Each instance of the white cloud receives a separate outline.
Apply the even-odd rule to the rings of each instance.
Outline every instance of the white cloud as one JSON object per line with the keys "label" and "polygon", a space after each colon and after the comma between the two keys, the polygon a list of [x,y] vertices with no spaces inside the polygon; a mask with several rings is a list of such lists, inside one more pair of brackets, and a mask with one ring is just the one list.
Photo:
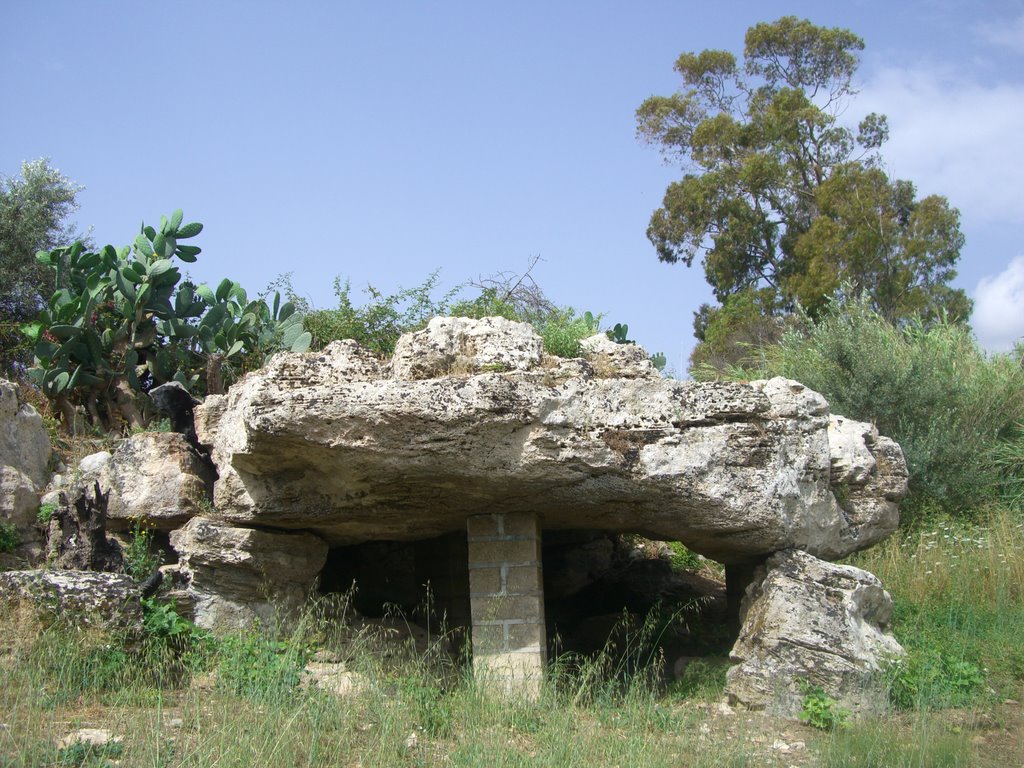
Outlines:
{"label": "white cloud", "polygon": [[1018,53],[1024,53],[1024,13],[1015,19],[1007,22],[993,22],[978,24],[974,29],[981,39],[993,45],[1004,47]]}
{"label": "white cloud", "polygon": [[1024,128],[1024,83],[983,83],[965,79],[960,73],[947,69],[922,67],[910,69],[885,68],[876,72],[863,87],[855,103],[858,116],[873,111],[888,115],[891,139],[881,150],[890,174],[914,181],[921,195],[943,194],[973,222],[1019,221],[1024,215],[1024,195],[1020,195],[1024,150],[1021,133]]}
{"label": "white cloud", "polygon": [[1018,256],[999,274],[980,279],[974,293],[975,308],[971,319],[973,327],[982,346],[993,351],[1008,351],[1019,338],[1024,337],[1024,256]]}

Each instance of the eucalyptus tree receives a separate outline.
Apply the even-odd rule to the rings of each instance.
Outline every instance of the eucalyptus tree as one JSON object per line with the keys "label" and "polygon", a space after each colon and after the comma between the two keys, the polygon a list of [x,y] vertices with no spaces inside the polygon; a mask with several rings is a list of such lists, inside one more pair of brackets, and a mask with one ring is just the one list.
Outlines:
{"label": "eucalyptus tree", "polygon": [[[662,206],[653,213],[647,233],[662,262],[692,264],[698,258],[720,307],[701,307],[695,323],[696,336],[703,340],[714,324],[719,337],[729,337],[729,323],[772,325],[800,303],[814,316],[838,290],[865,297],[893,322],[912,315],[968,317],[972,305],[963,291],[949,287],[963,242],[958,213],[943,196],[917,198],[913,183],[888,178],[878,151],[889,135],[885,116],[869,113],[854,128],[846,122],[863,40],[848,29],[822,27],[790,16],[748,29],[741,63],[730,51],[714,50],[682,54],[674,65],[683,82],[677,93],[645,99],[636,112],[638,137],[660,147],[667,160],[681,164],[684,176],[667,187]],[[742,306],[724,314],[722,310],[738,301]]]}

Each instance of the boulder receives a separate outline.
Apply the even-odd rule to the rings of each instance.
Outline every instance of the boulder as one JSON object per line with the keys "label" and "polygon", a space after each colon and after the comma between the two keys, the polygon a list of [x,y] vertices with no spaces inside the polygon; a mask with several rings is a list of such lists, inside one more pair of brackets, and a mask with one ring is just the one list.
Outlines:
{"label": "boulder", "polygon": [[397,343],[391,363],[391,371],[394,379],[405,380],[429,379],[452,374],[473,374],[488,370],[528,370],[540,364],[543,351],[542,342],[529,324],[493,317],[476,320],[458,317],[434,317],[422,331],[403,335]]}
{"label": "boulder", "polygon": [[38,489],[45,486],[49,478],[50,442],[41,416],[32,406],[21,401],[18,386],[9,380],[0,379],[0,466],[11,466],[28,477]]}
{"label": "boulder", "polygon": [[205,517],[196,517],[170,535],[171,546],[179,553],[178,571],[187,584],[186,590],[194,605],[195,622],[201,627],[219,631],[235,629],[261,622],[271,626],[286,622],[302,605],[326,559],[328,546],[321,539],[308,533],[278,532],[235,527]]}
{"label": "boulder", "polygon": [[[390,367],[353,342],[337,342],[320,352],[278,354],[265,369],[249,374],[224,396],[210,397],[196,409],[196,428],[221,473],[213,491],[218,518],[235,525],[311,530],[334,547],[369,540],[412,540],[465,530],[465,518],[483,511],[539,513],[545,529],[600,529],[684,542],[690,549],[728,564],[754,564],[780,549],[797,548],[825,558],[837,558],[873,544],[896,529],[897,503],[906,490],[906,467],[897,445],[869,432],[848,431],[832,446],[828,405],[820,395],[786,379],[745,383],[706,383],[663,379],[646,366],[646,354],[631,345],[609,345],[597,338],[584,346],[588,359],[562,360],[542,355],[539,339],[528,326],[498,319],[435,318],[424,331],[402,337]],[[842,469],[846,464],[863,468],[852,476]]]}
{"label": "boulder", "polygon": [[581,349],[598,374],[628,379],[645,378],[660,378],[660,373],[651,361],[649,356],[643,348],[635,344],[621,344],[612,340],[603,332],[584,339],[581,343]]}
{"label": "boulder", "polygon": [[788,716],[798,715],[808,688],[819,687],[843,709],[855,713],[873,713],[885,707],[885,695],[881,677],[886,661],[903,656],[904,650],[887,630],[892,608],[891,598],[874,575],[855,567],[824,562],[804,552],[788,550],[769,557],[758,578],[748,589],[743,609],[743,627],[729,657],[736,664],[728,671],[726,693],[731,703]]}
{"label": "boulder", "polygon": [[170,531],[209,510],[208,495],[212,490],[215,474],[214,470],[189,444],[185,436],[178,433],[146,432],[123,439],[97,474],[101,487],[109,491],[108,514],[112,529],[129,529],[133,520],[140,520],[157,530]]}
{"label": "boulder", "polygon": [[29,476],[12,466],[0,466],[0,524],[11,524],[21,533],[26,534],[34,528],[40,504],[36,485]]}
{"label": "boulder", "polygon": [[142,633],[142,614],[137,587],[129,576],[118,574],[71,570],[27,570],[0,572],[0,601],[11,603],[21,600],[27,601],[34,605],[41,614],[87,626],[124,631],[136,636]]}

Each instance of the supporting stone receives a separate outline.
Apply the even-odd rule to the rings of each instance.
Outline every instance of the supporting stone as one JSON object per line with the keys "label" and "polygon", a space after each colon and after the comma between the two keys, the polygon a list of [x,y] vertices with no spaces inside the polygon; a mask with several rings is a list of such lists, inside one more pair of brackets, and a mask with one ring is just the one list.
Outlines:
{"label": "supporting stone", "polygon": [[539,697],[546,660],[546,648],[540,530],[537,515],[525,513],[478,515],[467,520],[474,670],[476,675],[492,683],[503,693],[534,698]]}

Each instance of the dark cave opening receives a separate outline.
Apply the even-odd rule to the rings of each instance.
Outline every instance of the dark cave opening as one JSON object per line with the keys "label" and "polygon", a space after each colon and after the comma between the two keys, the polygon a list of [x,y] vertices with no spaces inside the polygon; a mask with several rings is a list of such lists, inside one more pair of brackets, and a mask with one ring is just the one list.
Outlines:
{"label": "dark cave opening", "polygon": [[[669,678],[696,657],[725,657],[736,636],[730,622],[724,581],[712,568],[688,569],[680,566],[678,553],[665,544],[630,535],[588,530],[548,531],[543,535],[543,570],[548,659],[568,654],[590,658],[603,651],[614,654],[627,647],[634,652],[646,621],[654,623],[649,652],[662,658]],[[352,605],[361,617],[378,620],[399,615],[434,635],[448,631],[462,650],[471,625],[467,538],[462,530],[419,541],[374,541],[331,549],[319,580],[321,593],[350,593]]]}

